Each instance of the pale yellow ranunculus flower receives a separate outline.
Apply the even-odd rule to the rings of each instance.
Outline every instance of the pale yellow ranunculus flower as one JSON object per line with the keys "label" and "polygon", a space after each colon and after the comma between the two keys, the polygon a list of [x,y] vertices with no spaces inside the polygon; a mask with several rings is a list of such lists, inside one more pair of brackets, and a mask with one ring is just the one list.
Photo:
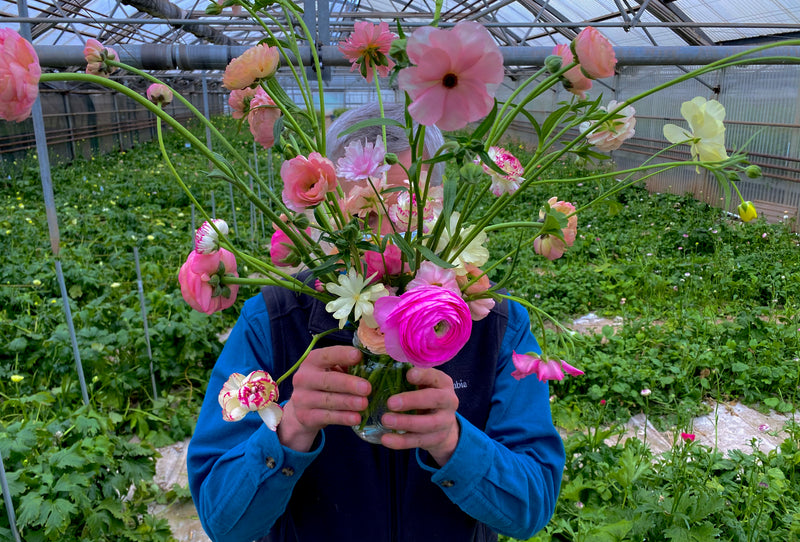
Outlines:
{"label": "pale yellow ranunculus flower", "polygon": [[725,116],[724,106],[715,100],[707,100],[702,97],[696,97],[690,101],[684,102],[681,107],[681,115],[689,122],[690,131],[670,123],[663,127],[664,137],[672,143],[690,143],[692,158],[695,160],[713,162],[720,161],[728,158],[725,147],[724,140],[725,127],[723,123]]}

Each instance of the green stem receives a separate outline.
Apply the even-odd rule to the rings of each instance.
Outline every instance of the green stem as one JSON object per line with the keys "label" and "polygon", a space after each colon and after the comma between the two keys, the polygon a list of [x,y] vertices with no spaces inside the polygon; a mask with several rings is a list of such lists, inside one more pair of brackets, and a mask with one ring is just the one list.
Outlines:
{"label": "green stem", "polygon": [[279,385],[287,378],[297,370],[310,353],[318,341],[328,335],[339,330],[338,326],[337,328],[330,329],[321,333],[313,335],[309,345],[298,361],[281,376],[276,381],[276,385]]}

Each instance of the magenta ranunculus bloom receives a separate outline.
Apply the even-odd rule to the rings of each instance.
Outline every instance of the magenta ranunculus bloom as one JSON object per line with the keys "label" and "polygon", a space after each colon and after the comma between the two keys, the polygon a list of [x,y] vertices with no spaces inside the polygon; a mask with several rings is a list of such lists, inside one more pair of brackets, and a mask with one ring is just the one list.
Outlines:
{"label": "magenta ranunculus bloom", "polygon": [[563,380],[565,372],[572,376],[582,376],[584,372],[570,365],[564,361],[552,359],[548,361],[542,360],[538,354],[529,353],[525,354],[519,354],[512,352],[512,360],[516,370],[511,373],[515,379],[519,380],[532,374],[537,374],[540,381],[557,380]]}
{"label": "magenta ranunculus bloom", "polygon": [[472,321],[469,308],[460,296],[447,289],[436,286],[424,286],[410,290],[399,296],[387,296],[377,299],[374,304],[374,316],[385,338],[386,351],[395,360],[410,363],[419,367],[434,367],[452,359],[469,340],[472,327]]}
{"label": "magenta ranunculus bloom", "polygon": [[282,195],[283,200],[289,209],[300,212],[307,208],[315,206],[323,201],[327,193],[335,190],[337,183],[335,168],[331,161],[317,152],[312,152],[307,159],[301,155],[286,161],[282,164],[280,174],[284,184]]}
{"label": "magenta ranunculus bloom", "polygon": [[407,53],[414,66],[402,70],[397,78],[401,89],[408,93],[413,101],[409,107],[409,114],[422,125],[436,125],[443,130],[457,130],[486,116],[492,109],[496,90],[504,77],[503,58],[498,46],[486,28],[474,21],[458,22],[452,29],[439,29],[427,26],[415,30],[407,40]]}
{"label": "magenta ranunculus bloom", "polygon": [[32,45],[11,28],[0,28],[0,118],[15,122],[21,122],[29,117],[34,103],[38,95],[38,85],[41,73],[38,57]]}
{"label": "magenta ranunculus bloom", "polygon": [[260,144],[263,148],[268,149],[274,145],[274,126],[281,114],[274,101],[260,88],[261,92],[257,92],[249,103],[250,111],[248,117],[249,127],[255,141]]}
{"label": "magenta ranunculus bloom", "polygon": [[681,432],[681,437],[684,441],[688,442],[692,442],[696,439],[696,435],[691,433]]}
{"label": "magenta ranunculus bloom", "polygon": [[195,310],[209,314],[228,308],[235,302],[239,286],[236,284],[224,285],[220,283],[220,275],[231,275],[238,278],[237,266],[235,256],[224,248],[220,248],[216,252],[209,254],[201,254],[194,250],[189,255],[180,269],[178,277],[183,298]]}
{"label": "magenta ranunculus bloom", "polygon": [[572,41],[572,49],[580,64],[581,69],[587,77],[594,79],[608,78],[614,75],[616,63],[616,59],[612,44],[598,31],[589,25]]}
{"label": "magenta ranunculus bloom", "polygon": [[392,244],[387,244],[385,251],[382,253],[375,251],[365,251],[364,256],[367,267],[366,276],[373,277],[372,283],[380,282],[385,275],[398,275],[403,271],[402,252],[398,247]]}
{"label": "magenta ranunculus bloom", "polygon": [[[584,75],[579,66],[576,66],[564,72],[562,81],[565,88],[582,99],[586,98],[585,92],[592,88],[592,81]],[[571,64],[574,60],[574,56],[568,44],[560,44],[555,46],[552,54],[556,55],[561,57],[563,67]]]}

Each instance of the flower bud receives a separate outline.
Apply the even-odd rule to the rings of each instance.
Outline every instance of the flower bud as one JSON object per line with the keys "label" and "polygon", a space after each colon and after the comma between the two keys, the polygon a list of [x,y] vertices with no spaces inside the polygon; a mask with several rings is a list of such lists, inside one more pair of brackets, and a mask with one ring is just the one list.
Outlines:
{"label": "flower bud", "polygon": [[745,169],[745,173],[748,178],[754,179],[759,178],[763,175],[760,167],[756,165],[750,165]]}
{"label": "flower bud", "polygon": [[757,211],[751,201],[746,201],[739,205],[737,208],[740,218],[745,222],[749,222],[757,218]]}
{"label": "flower bud", "polygon": [[461,167],[459,172],[462,181],[472,184],[479,182],[485,179],[485,175],[482,165],[471,162],[467,162]]}
{"label": "flower bud", "polygon": [[399,160],[396,154],[394,153],[387,152],[384,157],[386,164],[392,165],[396,164],[400,161]]}
{"label": "flower bud", "polygon": [[561,56],[557,55],[550,55],[545,58],[544,65],[550,73],[555,73],[559,71],[563,65]]}

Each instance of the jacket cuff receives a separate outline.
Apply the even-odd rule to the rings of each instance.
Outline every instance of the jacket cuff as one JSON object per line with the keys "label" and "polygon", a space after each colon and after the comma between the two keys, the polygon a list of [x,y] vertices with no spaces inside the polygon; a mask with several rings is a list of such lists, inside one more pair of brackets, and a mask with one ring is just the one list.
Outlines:
{"label": "jacket cuff", "polygon": [[306,469],[319,455],[323,448],[325,440],[324,432],[320,431],[311,448],[308,452],[300,452],[282,445],[278,439],[277,432],[270,429],[264,425],[258,431],[252,444],[249,448],[248,461],[254,473],[260,473],[257,477],[260,483],[275,475],[277,480],[283,479],[288,485],[293,485]]}

